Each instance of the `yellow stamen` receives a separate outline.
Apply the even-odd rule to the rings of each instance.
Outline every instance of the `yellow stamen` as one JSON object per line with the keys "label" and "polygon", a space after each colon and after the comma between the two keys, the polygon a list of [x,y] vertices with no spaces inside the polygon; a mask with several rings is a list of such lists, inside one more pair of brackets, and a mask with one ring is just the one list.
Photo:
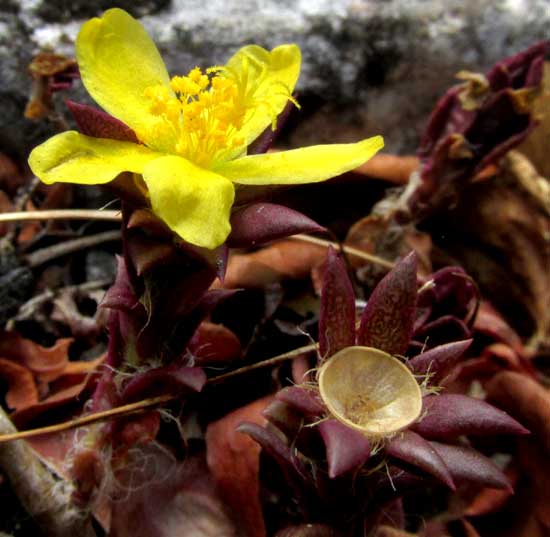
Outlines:
{"label": "yellow stamen", "polygon": [[[175,76],[171,79],[170,86],[173,92],[166,86],[150,86],[145,91],[145,95],[150,101],[150,112],[159,118],[158,130],[173,133],[175,151],[200,166],[208,166],[217,161],[223,160],[240,148],[245,151],[245,140],[240,131],[258,107],[265,107],[272,116],[272,129],[276,128],[276,113],[272,110],[267,96],[256,97],[255,92],[259,82],[252,84],[248,72],[249,66],[243,64],[243,69],[239,76],[224,67],[213,66],[203,71],[198,67],[193,68],[186,76]],[[283,88],[286,96],[297,105],[287,88]],[[272,91],[281,92],[278,87]]]}

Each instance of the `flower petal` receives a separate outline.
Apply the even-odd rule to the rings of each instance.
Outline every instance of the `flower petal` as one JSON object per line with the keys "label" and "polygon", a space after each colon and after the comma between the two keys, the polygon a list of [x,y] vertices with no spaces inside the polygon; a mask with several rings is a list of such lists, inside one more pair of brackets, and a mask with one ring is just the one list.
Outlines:
{"label": "flower petal", "polygon": [[90,137],[81,134],[75,131],[67,131],[51,138],[34,149],[29,156],[29,164],[34,174],[47,184],[58,182],[65,182],[83,184],[101,184],[109,182],[122,172],[127,171],[141,174],[145,165],[151,160],[157,158],[162,155],[152,151],[144,146],[128,142]]}
{"label": "flower petal", "polygon": [[231,74],[237,78],[246,96],[246,103],[250,108],[245,124],[239,133],[246,141],[247,145],[260,135],[282,111],[293,91],[299,76],[301,61],[301,53],[299,47],[294,44],[287,44],[276,47],[271,52],[257,45],[245,46],[232,56],[226,65]]}
{"label": "flower petal", "polygon": [[384,146],[382,136],[377,136],[352,144],[343,144],[321,145],[281,152],[247,156],[215,166],[214,171],[236,183],[248,185],[287,184],[298,184],[322,181],[349,171],[364,163]]}
{"label": "flower petal", "polygon": [[160,119],[149,112],[149,101],[144,94],[146,87],[162,85],[166,86],[171,93],[168,73],[156,46],[140,23],[123,10],[115,8],[105,12],[101,18],[94,18],[85,23],[82,27],[76,41],[76,54],[83,83],[90,94],[99,105],[111,115],[122,121],[134,130],[140,139],[152,147],[167,150],[173,141],[167,138],[167,132],[161,133],[155,128]]}
{"label": "flower petal", "polygon": [[149,191],[153,210],[170,228],[186,241],[198,246],[213,249],[223,243],[230,231],[229,216],[234,197],[234,187],[230,181],[210,171],[198,167],[183,158],[175,156],[165,156],[151,162],[145,169],[143,175]]}

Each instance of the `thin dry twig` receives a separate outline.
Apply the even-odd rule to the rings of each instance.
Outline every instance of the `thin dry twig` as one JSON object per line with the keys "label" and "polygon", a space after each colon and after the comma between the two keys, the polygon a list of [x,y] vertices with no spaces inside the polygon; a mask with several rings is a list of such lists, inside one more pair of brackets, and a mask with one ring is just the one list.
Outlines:
{"label": "thin dry twig", "polygon": [[30,267],[38,266],[53,259],[78,251],[96,246],[105,242],[120,240],[121,234],[119,230],[112,230],[93,235],[82,237],[76,239],[63,242],[49,247],[43,248],[27,255],[25,259],[27,263]]}
{"label": "thin dry twig", "polygon": [[116,221],[121,221],[120,211],[116,210],[78,209],[57,209],[53,210],[21,211],[0,213],[0,222],[36,221],[47,220],[93,220]]}
{"label": "thin dry twig", "polygon": [[338,243],[303,234],[300,234],[288,237],[293,240],[297,240],[327,247],[331,246],[338,250],[342,250],[345,254],[356,257],[391,270],[395,265],[395,264],[382,258],[350,246],[342,245]]}
{"label": "thin dry twig", "polygon": [[47,288],[42,292],[21,305],[17,313],[12,319],[12,321],[19,321],[30,318],[44,303],[51,300],[65,292],[75,292],[84,293],[97,290],[109,285],[112,284],[112,278],[105,278],[103,279],[95,280],[76,285],[71,285],[58,288],[53,290],[49,288]]}
{"label": "thin dry twig", "polygon": [[[5,213],[0,214],[0,222],[11,222],[27,220],[41,220],[58,219],[120,221],[121,219],[120,211],[114,210],[59,209],[61,210],[30,211]],[[393,268],[394,263],[374,255],[346,245],[341,245],[336,242],[322,239],[303,234],[298,234],[291,237],[291,239],[323,246],[328,248],[330,246],[338,250],[341,250],[348,255],[353,256],[389,269]]]}

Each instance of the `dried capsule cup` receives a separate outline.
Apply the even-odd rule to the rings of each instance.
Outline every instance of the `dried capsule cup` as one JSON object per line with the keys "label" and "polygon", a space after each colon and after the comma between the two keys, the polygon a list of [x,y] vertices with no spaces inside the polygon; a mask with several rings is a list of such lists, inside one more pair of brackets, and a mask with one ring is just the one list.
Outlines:
{"label": "dried capsule cup", "polygon": [[342,423],[361,432],[369,437],[384,437],[389,436],[405,428],[418,418],[422,410],[422,395],[419,385],[410,370],[398,359],[380,350],[368,347],[354,346],[345,348],[328,359],[319,370],[318,379],[320,394],[331,414]]}

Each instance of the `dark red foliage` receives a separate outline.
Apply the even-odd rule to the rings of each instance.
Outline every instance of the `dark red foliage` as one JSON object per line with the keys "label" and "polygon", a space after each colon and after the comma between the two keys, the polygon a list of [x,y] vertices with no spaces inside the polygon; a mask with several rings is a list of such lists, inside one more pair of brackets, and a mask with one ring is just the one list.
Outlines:
{"label": "dark red foliage", "polygon": [[417,298],[417,278],[416,273],[417,265],[416,254],[412,251],[388,273],[375,288],[368,301],[362,316],[360,327],[357,334],[357,344],[362,346],[373,347],[393,355],[404,355],[409,345],[414,323]]}
{"label": "dark red foliage", "polygon": [[80,104],[67,99],[66,104],[74,119],[80,132],[91,137],[103,138],[139,143],[137,137],[132,129],[119,120],[103,111],[88,105]]}
{"label": "dark red foliage", "polygon": [[326,359],[345,347],[353,345],[355,340],[355,295],[345,266],[332,247],[329,249],[324,269],[323,285],[321,297],[319,321],[319,352],[322,359]]}
{"label": "dark red foliage", "polygon": [[231,232],[227,240],[227,245],[236,248],[245,248],[255,246],[300,233],[323,232],[327,230],[301,213],[283,206],[270,203],[254,203],[234,212],[230,218]]}
{"label": "dark red foliage", "polygon": [[334,419],[329,419],[321,422],[318,427],[325,444],[328,468],[328,474],[331,479],[353,470],[361,466],[369,459],[371,451],[370,443],[364,435],[346,426]]}
{"label": "dark red foliage", "polygon": [[443,394],[424,397],[423,405],[424,418],[413,425],[412,429],[426,438],[447,440],[456,438],[462,435],[479,435],[483,436],[507,434],[516,435],[528,434],[530,432],[504,412],[481,400],[458,394]]}
{"label": "dark red foliage", "polygon": [[550,41],[544,41],[519,54],[497,64],[482,82],[472,77],[467,83],[450,89],[437,105],[428,122],[418,153],[421,163],[418,183],[407,199],[407,214],[400,215],[406,219],[416,219],[440,207],[446,206],[476,173],[524,140],[536,124],[531,114],[530,96],[540,85],[542,77],[542,64],[550,55]]}
{"label": "dark red foliage", "polygon": [[449,487],[454,490],[455,486],[449,470],[440,456],[430,444],[418,434],[412,431],[406,431],[399,434],[387,444],[386,451],[389,456],[415,466],[432,475]]}

